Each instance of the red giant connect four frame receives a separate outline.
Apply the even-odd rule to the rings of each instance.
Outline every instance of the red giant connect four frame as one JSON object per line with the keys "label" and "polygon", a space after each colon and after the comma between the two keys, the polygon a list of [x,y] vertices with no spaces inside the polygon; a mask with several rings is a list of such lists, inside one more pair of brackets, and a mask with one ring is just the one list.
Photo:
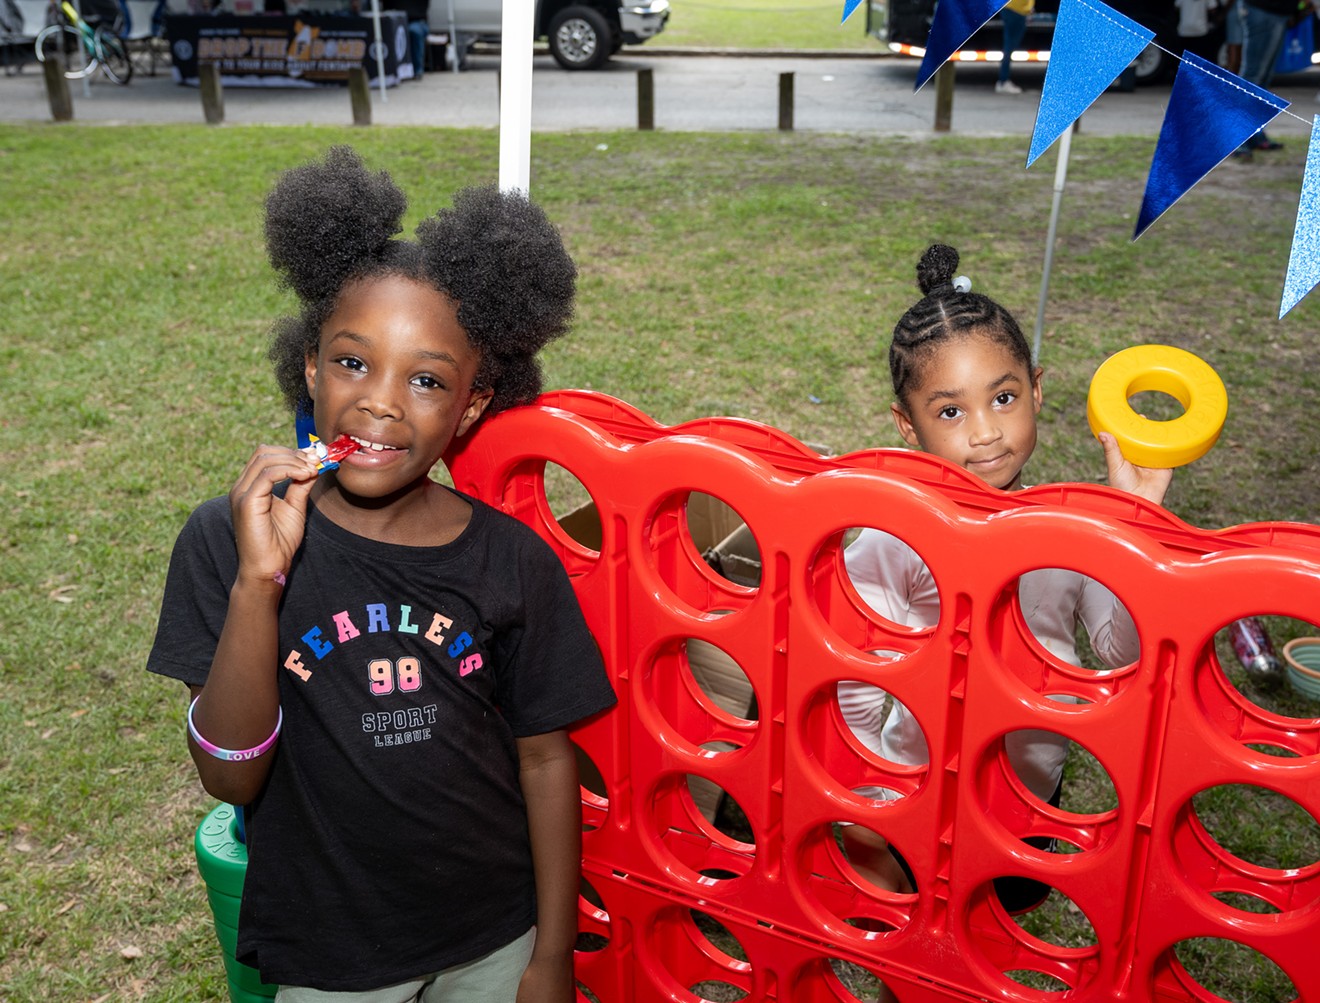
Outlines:
{"label": "red giant connect four frame", "polygon": [[[1320,1003],[1320,863],[1283,871],[1250,864],[1221,847],[1196,817],[1192,797],[1218,785],[1250,785],[1288,799],[1320,819],[1320,719],[1287,719],[1255,705],[1230,684],[1214,653],[1213,634],[1238,617],[1266,612],[1315,622],[1320,605],[1320,527],[1274,523],[1203,532],[1142,501],[1104,487],[1068,484],[1004,494],[925,454],[881,449],[828,459],[768,426],[720,417],[665,428],[618,400],[585,392],[557,392],[490,420],[449,458],[455,484],[534,526],[566,564],[619,696],[618,707],[574,731],[574,740],[603,777],[601,794],[584,789],[583,930],[596,935],[577,957],[577,980],[600,1003],[702,1000],[702,984],[727,983],[753,1001],[820,1003],[857,999],[837,973],[863,969],[882,979],[901,1003],[965,1000],[1214,1001],[1177,961],[1178,944],[1203,937],[1230,940],[1267,956],[1291,979],[1303,1003]],[[1141,635],[1140,661],[1108,674],[1076,669],[1049,656],[1024,626],[1014,584],[1024,571],[1068,567],[1104,582],[1130,609]],[[933,630],[913,632],[883,621],[863,603],[841,570],[844,531],[870,525],[900,536],[922,556],[940,586],[941,618]],[[1094,755],[1112,782],[1117,806],[1084,816],[1047,806],[1026,791],[1003,755],[1004,735],[1025,728],[1064,734]],[[898,767],[865,750],[842,722],[834,691],[839,680],[864,680],[894,694],[919,718],[931,749],[930,767]],[[692,543],[684,511],[691,493],[711,494],[734,508],[755,534],[763,567],[759,587],[745,588],[712,573]],[[1001,909],[990,882],[1002,875],[1034,876],[1068,897],[1095,930],[1091,946],[1061,947],[1031,937]],[[916,895],[883,893],[855,873],[835,840],[838,822],[854,822],[887,836],[912,865]],[[720,709],[693,680],[685,654],[688,639],[708,641],[733,658],[754,686],[757,710],[744,719]],[[545,463],[566,468],[589,492],[601,519],[599,552],[568,536],[545,501]],[[745,812],[754,840],[746,843],[707,822],[688,793],[692,775],[721,786]],[[701,913],[722,926],[746,958],[730,956],[693,918]],[[1006,972],[1043,972],[1068,989],[1030,989]],[[867,784],[907,795],[884,804],[853,793]],[[1057,836],[1066,852],[1040,852],[1023,838]],[[906,656],[887,662],[868,652],[895,649]],[[1052,702],[1047,694],[1073,694],[1083,703]],[[1245,895],[1269,911],[1239,909]]]}

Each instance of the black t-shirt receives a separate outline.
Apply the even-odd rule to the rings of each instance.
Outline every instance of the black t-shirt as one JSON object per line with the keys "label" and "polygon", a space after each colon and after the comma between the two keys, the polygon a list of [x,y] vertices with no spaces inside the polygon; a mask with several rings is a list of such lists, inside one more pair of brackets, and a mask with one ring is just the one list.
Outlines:
{"label": "black t-shirt", "polygon": [[[305,540],[290,569],[280,608],[279,687],[284,723],[267,784],[248,811],[248,864],[236,955],[272,983],[357,992],[428,974],[481,956],[521,936],[535,922],[535,891],[515,738],[555,731],[613,704],[614,696],[566,574],[551,549],[523,524],[474,500],[471,522],[455,542],[420,548],[384,544],[358,537],[310,509]],[[183,529],[172,556],[149,670],[193,684],[204,684],[223,623],[237,559],[227,498],[200,505]]]}

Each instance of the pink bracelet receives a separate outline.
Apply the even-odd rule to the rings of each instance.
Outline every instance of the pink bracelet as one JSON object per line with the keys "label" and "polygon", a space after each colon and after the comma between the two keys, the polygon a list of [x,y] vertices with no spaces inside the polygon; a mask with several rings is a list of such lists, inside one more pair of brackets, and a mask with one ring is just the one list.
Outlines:
{"label": "pink bracelet", "polygon": [[282,725],[282,706],[278,711],[277,723],[271,735],[258,746],[244,750],[230,750],[221,748],[203,738],[196,729],[194,721],[194,708],[200,697],[196,697],[190,704],[187,716],[187,725],[189,733],[200,748],[211,756],[224,761],[245,761],[257,758],[267,752],[274,744],[279,736]]}

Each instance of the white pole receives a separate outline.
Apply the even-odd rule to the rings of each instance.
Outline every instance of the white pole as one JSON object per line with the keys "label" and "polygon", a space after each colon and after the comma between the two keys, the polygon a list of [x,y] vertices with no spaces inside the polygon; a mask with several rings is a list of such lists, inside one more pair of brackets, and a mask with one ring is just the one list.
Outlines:
{"label": "white pole", "polygon": [[1034,366],[1039,364],[1042,336],[1058,222],[1067,173],[1073,127],[1069,127],[1061,134],[1053,188],[1053,200],[1048,229],[1043,272],[1034,332],[1032,356]]}
{"label": "white pole", "polygon": [[[372,14],[378,77],[381,94],[382,102],[387,102],[384,47],[382,39],[381,14],[379,0],[372,0]],[[411,48],[411,40],[408,44]]]}
{"label": "white pole", "polygon": [[502,191],[518,190],[530,195],[530,151],[533,21],[536,0],[503,0],[500,73],[500,107],[499,130],[500,135],[499,186]]}
{"label": "white pole", "polygon": [[449,42],[447,52],[450,61],[451,73],[459,74],[462,60],[462,53],[460,52],[458,35],[456,27],[456,18],[454,6],[454,0],[448,0],[448,32]]}

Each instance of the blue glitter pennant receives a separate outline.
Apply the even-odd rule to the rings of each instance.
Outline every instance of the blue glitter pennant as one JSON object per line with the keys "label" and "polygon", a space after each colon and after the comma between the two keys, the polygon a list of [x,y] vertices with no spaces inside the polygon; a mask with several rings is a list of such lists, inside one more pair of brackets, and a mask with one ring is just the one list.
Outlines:
{"label": "blue glitter pennant", "polygon": [[999,10],[1004,6],[1007,0],[942,0],[936,5],[924,55],[917,77],[914,91],[919,90],[935,71]]}
{"label": "blue glitter pennant", "polygon": [[1153,32],[1096,0],[1063,0],[1060,4],[1042,93],[1027,161],[1028,167],[1063,134],[1104,91],[1155,36]]}
{"label": "blue glitter pennant", "polygon": [[1287,313],[1320,282],[1320,115],[1313,122],[1291,252],[1279,316],[1280,320]]}
{"label": "blue glitter pennant", "polygon": [[862,0],[845,0],[843,11],[840,23],[845,22],[861,4]]}
{"label": "blue glitter pennant", "polygon": [[1133,239],[1137,239],[1152,223],[1223,160],[1288,106],[1288,102],[1192,53],[1183,52],[1153,158],[1147,185]]}

